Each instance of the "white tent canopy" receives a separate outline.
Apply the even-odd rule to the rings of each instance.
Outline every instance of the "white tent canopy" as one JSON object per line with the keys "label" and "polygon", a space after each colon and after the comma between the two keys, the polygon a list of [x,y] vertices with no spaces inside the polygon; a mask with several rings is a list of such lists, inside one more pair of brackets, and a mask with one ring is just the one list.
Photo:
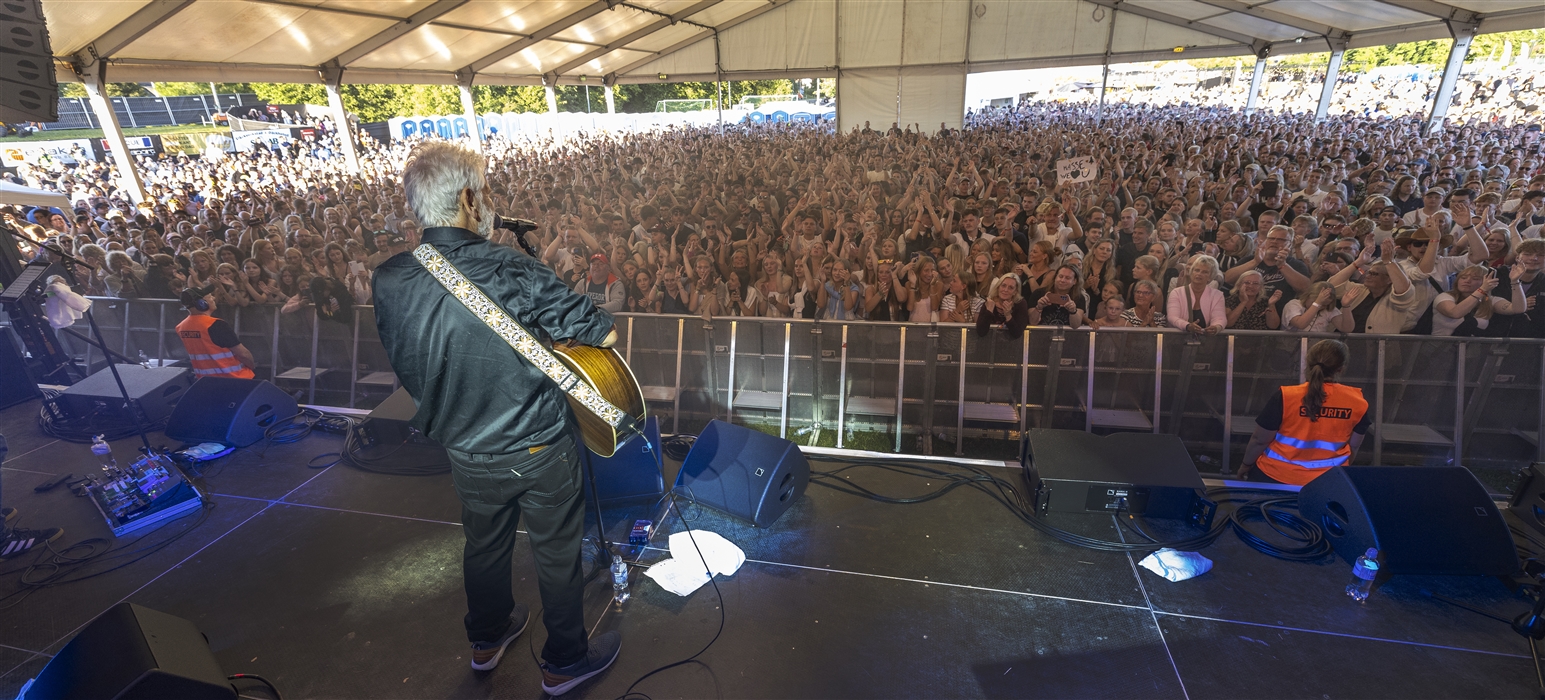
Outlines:
{"label": "white tent canopy", "polygon": [[58,207],[66,210],[70,208],[72,202],[65,195],[55,192],[22,186],[5,180],[0,180],[0,204],[22,206]]}
{"label": "white tent canopy", "polygon": [[324,69],[347,83],[526,84],[626,83],[724,79],[838,77],[842,128],[866,121],[957,125],[961,118],[965,75],[972,72],[1169,58],[1177,46],[1189,57],[1304,53],[1448,37],[1455,31],[1490,32],[1545,27],[1540,0],[1100,0],[42,0],[62,80],[78,80],[77,70],[105,59],[109,81],[321,82]]}

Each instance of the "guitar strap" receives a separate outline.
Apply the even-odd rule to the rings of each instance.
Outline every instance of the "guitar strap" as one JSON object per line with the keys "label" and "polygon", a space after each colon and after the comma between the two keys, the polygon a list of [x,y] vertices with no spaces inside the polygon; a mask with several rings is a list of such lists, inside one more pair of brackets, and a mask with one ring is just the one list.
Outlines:
{"label": "guitar strap", "polygon": [[547,348],[472,283],[432,245],[425,243],[415,249],[413,255],[449,293],[514,349],[521,356],[541,371],[569,396],[615,429],[626,430],[634,421],[626,412],[607,401],[601,394],[571,371]]}

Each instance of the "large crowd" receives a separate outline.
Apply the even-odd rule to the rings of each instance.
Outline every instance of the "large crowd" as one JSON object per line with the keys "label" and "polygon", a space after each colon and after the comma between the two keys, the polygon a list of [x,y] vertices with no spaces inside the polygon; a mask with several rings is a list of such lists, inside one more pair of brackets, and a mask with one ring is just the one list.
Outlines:
{"label": "large crowd", "polygon": [[[1183,106],[1107,105],[1099,122],[1091,105],[1029,104],[968,114],[965,127],[924,134],[918,125],[874,125],[839,134],[826,125],[778,125],[591,135],[485,143],[498,213],[539,223],[526,238],[535,254],[573,288],[611,312],[975,324],[980,333],[1018,333],[1029,324],[1087,327],[1169,326],[1206,334],[1228,329],[1544,337],[1545,165],[1539,124],[1503,120],[1460,122],[1424,137],[1418,117],[1372,118],[1348,113],[1319,122],[1299,114]],[[371,271],[386,259],[418,245],[420,229],[405,206],[399,175],[412,143],[363,144],[360,171],[351,173],[324,138],[212,160],[182,155],[139,163],[149,197],[132,206],[107,163],[21,167],[26,183],[69,194],[73,210],[12,208],[4,214],[36,241],[51,241],[95,266],[78,280],[88,295],[174,299],[184,287],[211,288],[222,311],[262,303],[335,316],[371,300]],[[1083,182],[1057,181],[1057,160],[1093,155],[1098,173]],[[514,246],[513,233],[500,229],[494,241]]]}

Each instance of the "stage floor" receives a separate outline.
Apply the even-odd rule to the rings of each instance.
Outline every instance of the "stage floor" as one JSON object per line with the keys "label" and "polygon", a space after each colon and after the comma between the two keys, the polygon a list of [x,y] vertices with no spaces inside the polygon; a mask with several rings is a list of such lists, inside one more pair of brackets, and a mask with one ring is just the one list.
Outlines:
{"label": "stage floor", "polygon": [[[1337,559],[1316,565],[1283,562],[1255,552],[1229,533],[1204,552],[1216,568],[1198,579],[1174,584],[1139,568],[1128,555],[1076,549],[1033,531],[983,494],[965,488],[920,505],[888,505],[812,485],[806,496],[770,529],[758,530],[694,506],[685,509],[694,529],[718,532],[744,549],[749,560],[735,576],[718,578],[726,618],[722,635],[697,663],[662,672],[636,688],[656,698],[932,698],[936,697],[1043,698],[1525,698],[1539,695],[1526,641],[1504,624],[1438,601],[1435,593],[1510,619],[1528,607],[1495,579],[1397,577],[1361,606],[1342,593],[1350,568]],[[290,698],[534,698],[543,695],[527,642],[539,650],[546,633],[535,623],[492,673],[472,672],[464,636],[458,504],[448,477],[380,476],[343,465],[310,470],[307,460],[341,448],[341,438],[318,433],[298,443],[234,454],[207,474],[216,505],[204,521],[180,519],[148,535],[145,544],[188,533],[144,560],[97,578],[34,592],[0,612],[0,698],[11,698],[90,619],[123,600],[189,619],[204,632],[225,671],[262,674]],[[595,630],[621,630],[624,647],[613,669],[568,697],[617,698],[639,675],[701,649],[720,625],[719,601],[709,585],[682,599],[639,575],[624,609],[606,606],[611,590],[603,574],[588,589],[587,618]],[[95,469],[88,446],[55,441],[39,432],[33,402],[0,412],[0,429],[11,445],[3,471],[5,505],[20,509],[25,527],[64,526],[63,544],[111,535],[90,504],[62,489],[36,495],[32,488],[54,475]],[[877,470],[852,470],[853,480],[890,495],[914,495],[938,485]],[[1066,515],[1051,519],[1059,527],[1110,540],[1119,536],[1111,516]],[[515,556],[517,599],[540,607],[524,537]],[[606,510],[611,539],[618,542],[642,508]],[[12,593],[30,556],[0,564],[0,596]],[[120,457],[133,453],[138,440],[115,442]],[[669,556],[651,549],[646,561]]]}

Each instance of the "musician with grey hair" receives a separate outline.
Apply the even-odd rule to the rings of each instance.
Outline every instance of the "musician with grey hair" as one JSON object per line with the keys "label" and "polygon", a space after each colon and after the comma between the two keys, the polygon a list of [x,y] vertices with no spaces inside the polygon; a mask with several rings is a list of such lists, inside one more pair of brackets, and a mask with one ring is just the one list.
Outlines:
{"label": "musician with grey hair", "polygon": [[[496,220],[483,156],[450,142],[430,141],[415,148],[401,174],[407,202],[424,228],[419,249],[391,256],[377,268],[373,282],[377,329],[395,372],[419,407],[411,424],[446,448],[462,510],[464,534],[464,581],[468,605],[465,621],[475,671],[491,671],[529,622],[529,608],[513,600],[511,559],[519,524],[529,533],[548,638],[542,652],[543,692],[559,696],[610,666],[620,650],[620,636],[615,630],[587,640],[582,603],[581,547],[584,507],[574,420],[563,390],[484,321],[493,308],[474,314],[466,300],[472,286],[532,336],[607,348],[617,341],[612,316],[584,295],[574,293],[537,260],[489,241]],[[466,282],[444,282],[448,269]]]}

